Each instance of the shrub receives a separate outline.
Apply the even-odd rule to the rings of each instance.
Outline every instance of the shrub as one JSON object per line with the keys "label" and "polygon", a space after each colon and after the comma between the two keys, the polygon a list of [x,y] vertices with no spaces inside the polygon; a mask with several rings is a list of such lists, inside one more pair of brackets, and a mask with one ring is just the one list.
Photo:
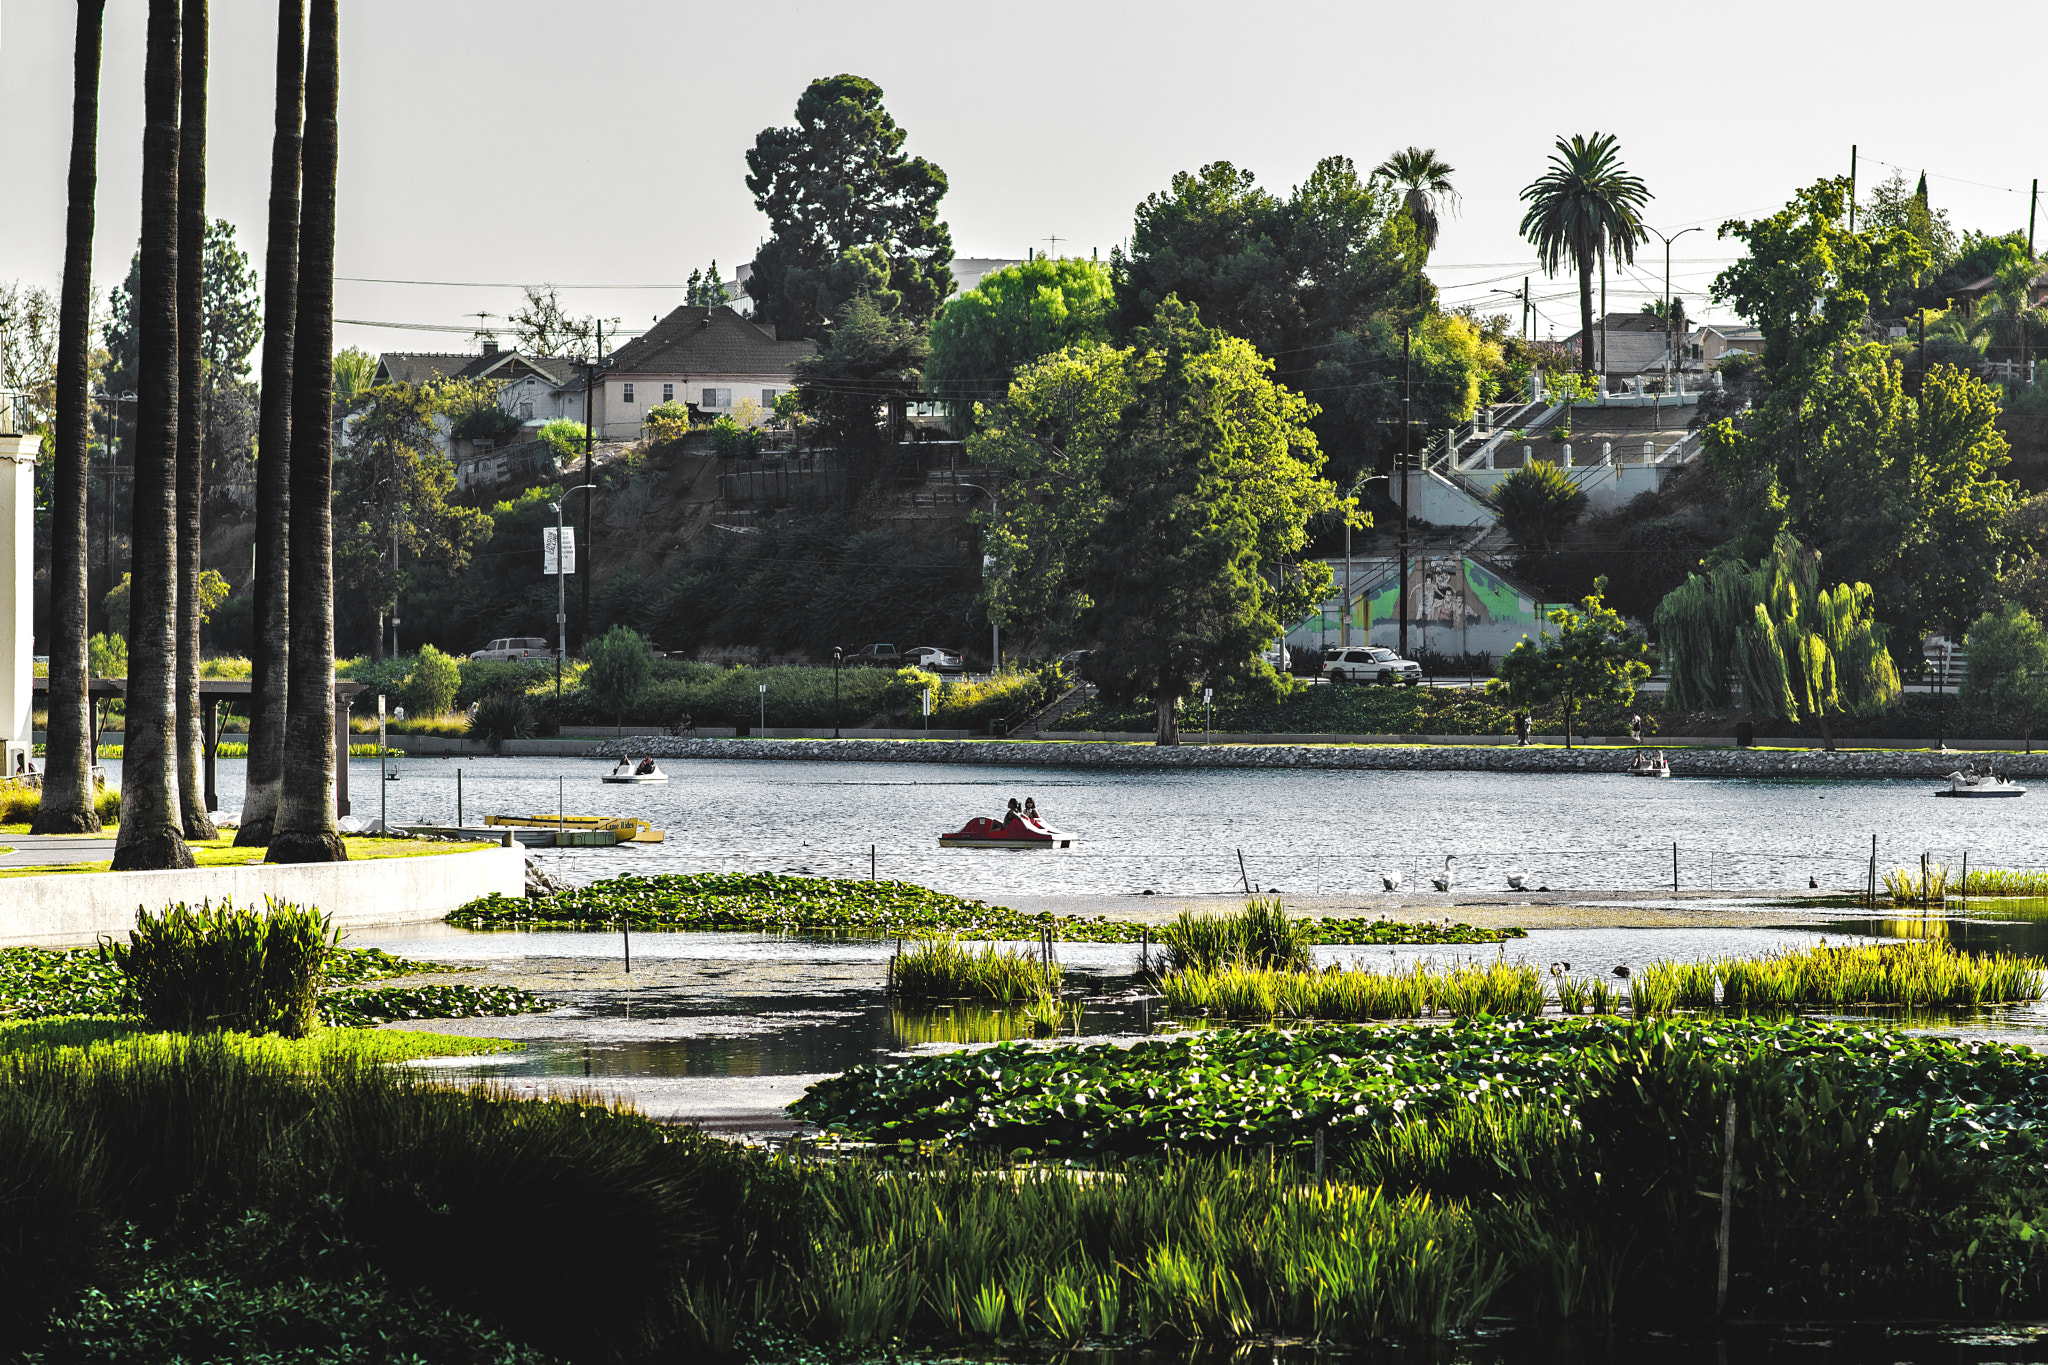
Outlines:
{"label": "shrub", "polygon": [[405,688],[406,703],[410,711],[422,717],[440,716],[452,710],[461,680],[460,671],[456,661],[428,643],[421,648]]}
{"label": "shrub", "polygon": [[929,687],[933,695],[935,719],[942,703],[944,684],[937,674],[915,667],[897,669],[882,691],[882,706],[893,724],[899,716],[909,718],[914,724],[922,715],[922,692]]}
{"label": "shrub", "polygon": [[568,461],[580,457],[585,447],[586,430],[581,424],[565,419],[555,419],[544,424],[539,430],[539,439],[548,445],[558,461]]}
{"label": "shrub", "polygon": [[93,634],[88,642],[89,674],[96,678],[117,678],[126,676],[128,651],[124,637],[119,634]]}
{"label": "shrub", "polygon": [[466,736],[489,744],[492,753],[501,753],[504,741],[534,737],[537,721],[535,710],[523,692],[505,690],[491,694],[477,703],[468,723]]}
{"label": "shrub", "polygon": [[710,425],[715,452],[721,457],[736,458],[748,458],[758,455],[763,445],[763,434],[759,429],[742,426],[730,416],[720,416]]}
{"label": "shrub", "polygon": [[[648,410],[645,420],[649,435],[658,441],[670,441],[678,439],[689,431],[691,426],[691,415],[686,404],[670,402],[657,405]],[[579,427],[577,451],[581,450],[581,432]]]}
{"label": "shrub", "polygon": [[[23,788],[8,790],[0,800],[0,825],[32,825],[40,811],[40,790]],[[104,785],[94,796],[94,808],[103,825],[112,826],[119,819],[121,797],[119,789]]]}
{"label": "shrub", "polygon": [[[505,690],[523,691],[546,682],[551,685],[554,675],[554,662],[550,660],[527,661],[463,659],[457,660],[459,682],[453,704],[461,708],[471,705],[494,692]],[[574,686],[584,665],[571,660],[563,669],[564,686]]]}
{"label": "shrub", "polygon": [[1534,461],[1508,474],[1488,497],[1499,516],[1503,528],[1525,554],[1544,554],[1554,549],[1585,510],[1589,498],[1557,465]]}
{"label": "shrub", "polygon": [[154,916],[143,912],[127,946],[103,943],[103,952],[123,972],[146,1018],[157,1027],[188,1032],[222,1030],[304,1037],[318,1025],[317,984],[320,970],[336,938],[329,919],[312,908],[266,899],[265,910],[236,909],[231,902],[195,909],[180,901]]}

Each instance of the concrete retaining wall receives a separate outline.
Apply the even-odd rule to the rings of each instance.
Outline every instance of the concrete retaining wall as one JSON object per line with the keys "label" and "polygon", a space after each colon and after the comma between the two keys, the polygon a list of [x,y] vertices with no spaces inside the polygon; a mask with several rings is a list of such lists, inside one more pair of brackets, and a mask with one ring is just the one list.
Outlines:
{"label": "concrete retaining wall", "polygon": [[524,850],[518,847],[328,864],[266,865],[162,871],[79,873],[0,878],[0,946],[89,944],[101,936],[122,937],[136,924],[139,907],[158,909],[169,902],[233,899],[237,904],[260,905],[265,895],[319,907],[341,928],[356,929],[436,920],[466,902],[494,892],[512,896],[524,895]]}
{"label": "concrete retaining wall", "polygon": [[[758,759],[947,763],[1070,768],[1297,768],[1350,770],[1479,771],[1537,773],[1622,771],[1633,753],[1632,747],[1560,749],[1471,744],[1314,747],[1298,744],[1159,747],[1149,744],[1008,741],[738,740],[640,737],[598,746],[600,757],[625,749],[661,758]],[[1674,776],[1943,777],[1969,760],[1962,751],[1869,750],[1677,749],[1665,746]],[[2048,777],[2048,753],[2027,755],[2003,752],[1992,755],[1999,770],[2017,777]]]}

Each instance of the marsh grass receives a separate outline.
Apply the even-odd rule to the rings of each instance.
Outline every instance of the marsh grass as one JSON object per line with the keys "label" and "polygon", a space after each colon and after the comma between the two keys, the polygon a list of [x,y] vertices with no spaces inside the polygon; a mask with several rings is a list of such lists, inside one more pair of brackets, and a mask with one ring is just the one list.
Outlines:
{"label": "marsh grass", "polygon": [[1960,894],[1972,897],[1993,897],[2037,899],[2048,898],[2048,872],[2029,870],[2014,870],[1990,868],[1973,868],[1962,882]]}
{"label": "marsh grass", "polygon": [[[1748,958],[1686,963],[1658,962],[1637,967],[1631,983],[1637,1015],[1665,1014],[1677,1009],[1711,1009],[1718,1005],[1730,1010],[1773,1011],[1807,1008],[1964,1008],[2041,999],[2047,961],[2004,953],[1975,955],[1963,953],[1944,940],[1929,939],[1881,945],[1817,946]],[[1715,981],[1721,984],[1717,1003]]]}
{"label": "marsh grass", "polygon": [[1503,1015],[1541,1012],[1546,996],[1535,966],[1493,961],[1440,968],[1420,961],[1404,971],[1380,972],[1360,967],[1312,972],[1292,972],[1228,966],[1211,971],[1192,969],[1163,978],[1159,987],[1168,1008],[1242,1019],[1309,1018],[1338,1021],[1421,1017],[1427,1015]]}
{"label": "marsh grass", "polygon": [[1194,970],[1209,972],[1231,966],[1284,971],[1308,971],[1314,968],[1315,927],[1312,922],[1288,917],[1278,896],[1250,899],[1242,911],[1226,915],[1198,914],[1183,910],[1176,920],[1162,929],[1160,937],[1167,972]]}
{"label": "marsh grass", "polygon": [[338,937],[329,918],[312,908],[266,898],[264,909],[236,908],[230,901],[194,908],[181,901],[154,914],[143,910],[127,944],[105,943],[102,954],[122,972],[144,1018],[157,1028],[193,1033],[217,1029],[303,1038],[319,1027],[319,973]]}
{"label": "marsh grass", "polygon": [[890,958],[888,991],[894,997],[907,1000],[971,1000],[1026,1005],[1058,993],[1063,975],[1059,963],[1045,964],[1033,953],[990,943],[976,947],[949,936],[937,936],[915,942]]}
{"label": "marsh grass", "polygon": [[1881,884],[1896,905],[1920,905],[1924,902],[1939,905],[1949,893],[1950,881],[1949,868],[1943,863],[1929,863],[1924,879],[1918,867],[1896,867],[1881,874]]}
{"label": "marsh grass", "polygon": [[[408,1030],[324,1028],[303,1038],[235,1033],[220,1034],[221,1046],[239,1057],[309,1070],[336,1063],[372,1065],[436,1056],[483,1055],[521,1050],[523,1043]],[[0,1053],[36,1048],[48,1048],[80,1053],[120,1046],[128,1056],[176,1056],[185,1045],[184,1035],[154,1031],[141,1019],[98,1016],[54,1016],[40,1019],[0,1022]]]}
{"label": "marsh grass", "polygon": [[[40,811],[40,791],[36,789],[8,789],[0,798],[0,826],[21,826],[25,830],[34,823]],[[94,809],[104,826],[117,825],[120,813],[121,794],[117,788],[102,786],[94,794]]]}

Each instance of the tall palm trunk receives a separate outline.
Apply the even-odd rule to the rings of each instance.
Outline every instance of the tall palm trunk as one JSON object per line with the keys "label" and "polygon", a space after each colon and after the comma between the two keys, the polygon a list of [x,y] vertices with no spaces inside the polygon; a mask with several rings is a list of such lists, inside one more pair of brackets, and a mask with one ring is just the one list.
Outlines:
{"label": "tall palm trunk", "polygon": [[51,478],[51,635],[48,646],[50,681],[45,770],[34,834],[93,833],[101,828],[94,806],[87,643],[87,487],[89,452],[89,346],[98,100],[105,0],[79,0],[75,44],[74,102],[65,262],[60,301],[55,445]]}
{"label": "tall palm trunk", "polygon": [[265,269],[265,318],[257,461],[252,699],[244,804],[236,844],[260,847],[269,843],[279,800],[287,707],[289,486],[293,358],[298,260],[300,150],[304,97],[305,28],[303,0],[280,0],[275,117]]}
{"label": "tall palm trunk", "polygon": [[138,424],[131,496],[132,581],[120,831],[112,864],[115,871],[193,866],[193,857],[183,838],[173,753],[177,513],[174,481],[179,417],[178,216],[179,172],[180,0],[150,0],[147,25],[138,320]]}
{"label": "tall palm trunk", "polygon": [[1590,249],[1581,248],[1577,253],[1577,271],[1580,289],[1581,319],[1581,369],[1583,374],[1590,376],[1594,370],[1594,358],[1592,284],[1593,254]]}
{"label": "tall palm trunk", "polygon": [[292,452],[290,474],[290,621],[288,701],[280,797],[267,857],[271,862],[322,862],[347,860],[335,822],[332,535],[331,530],[333,269],[338,128],[338,0],[312,0],[306,73],[306,112],[302,150],[302,209],[293,367]]}
{"label": "tall palm trunk", "polygon": [[217,836],[205,801],[199,679],[202,454],[204,427],[204,317],[205,159],[207,126],[208,0],[184,0],[181,72],[179,187],[179,414],[177,460],[177,645],[176,656],[177,770],[184,837],[209,841]]}

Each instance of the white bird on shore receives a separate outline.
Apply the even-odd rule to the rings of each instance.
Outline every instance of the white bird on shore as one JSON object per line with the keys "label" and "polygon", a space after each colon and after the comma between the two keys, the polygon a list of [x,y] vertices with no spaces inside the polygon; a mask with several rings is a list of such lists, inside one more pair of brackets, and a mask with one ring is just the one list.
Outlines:
{"label": "white bird on shore", "polygon": [[1527,873],[1519,868],[1507,870],[1506,879],[1510,888],[1519,891],[1526,890]]}
{"label": "white bird on shore", "polygon": [[1451,871],[1451,865],[1454,860],[1454,855],[1446,855],[1443,873],[1439,876],[1432,876],[1432,884],[1438,892],[1449,892],[1452,886]]}
{"label": "white bird on shore", "polygon": [[1383,871],[1381,875],[1384,889],[1389,892],[1394,892],[1401,889],[1403,878],[1402,873],[1397,870],[1390,872]]}

